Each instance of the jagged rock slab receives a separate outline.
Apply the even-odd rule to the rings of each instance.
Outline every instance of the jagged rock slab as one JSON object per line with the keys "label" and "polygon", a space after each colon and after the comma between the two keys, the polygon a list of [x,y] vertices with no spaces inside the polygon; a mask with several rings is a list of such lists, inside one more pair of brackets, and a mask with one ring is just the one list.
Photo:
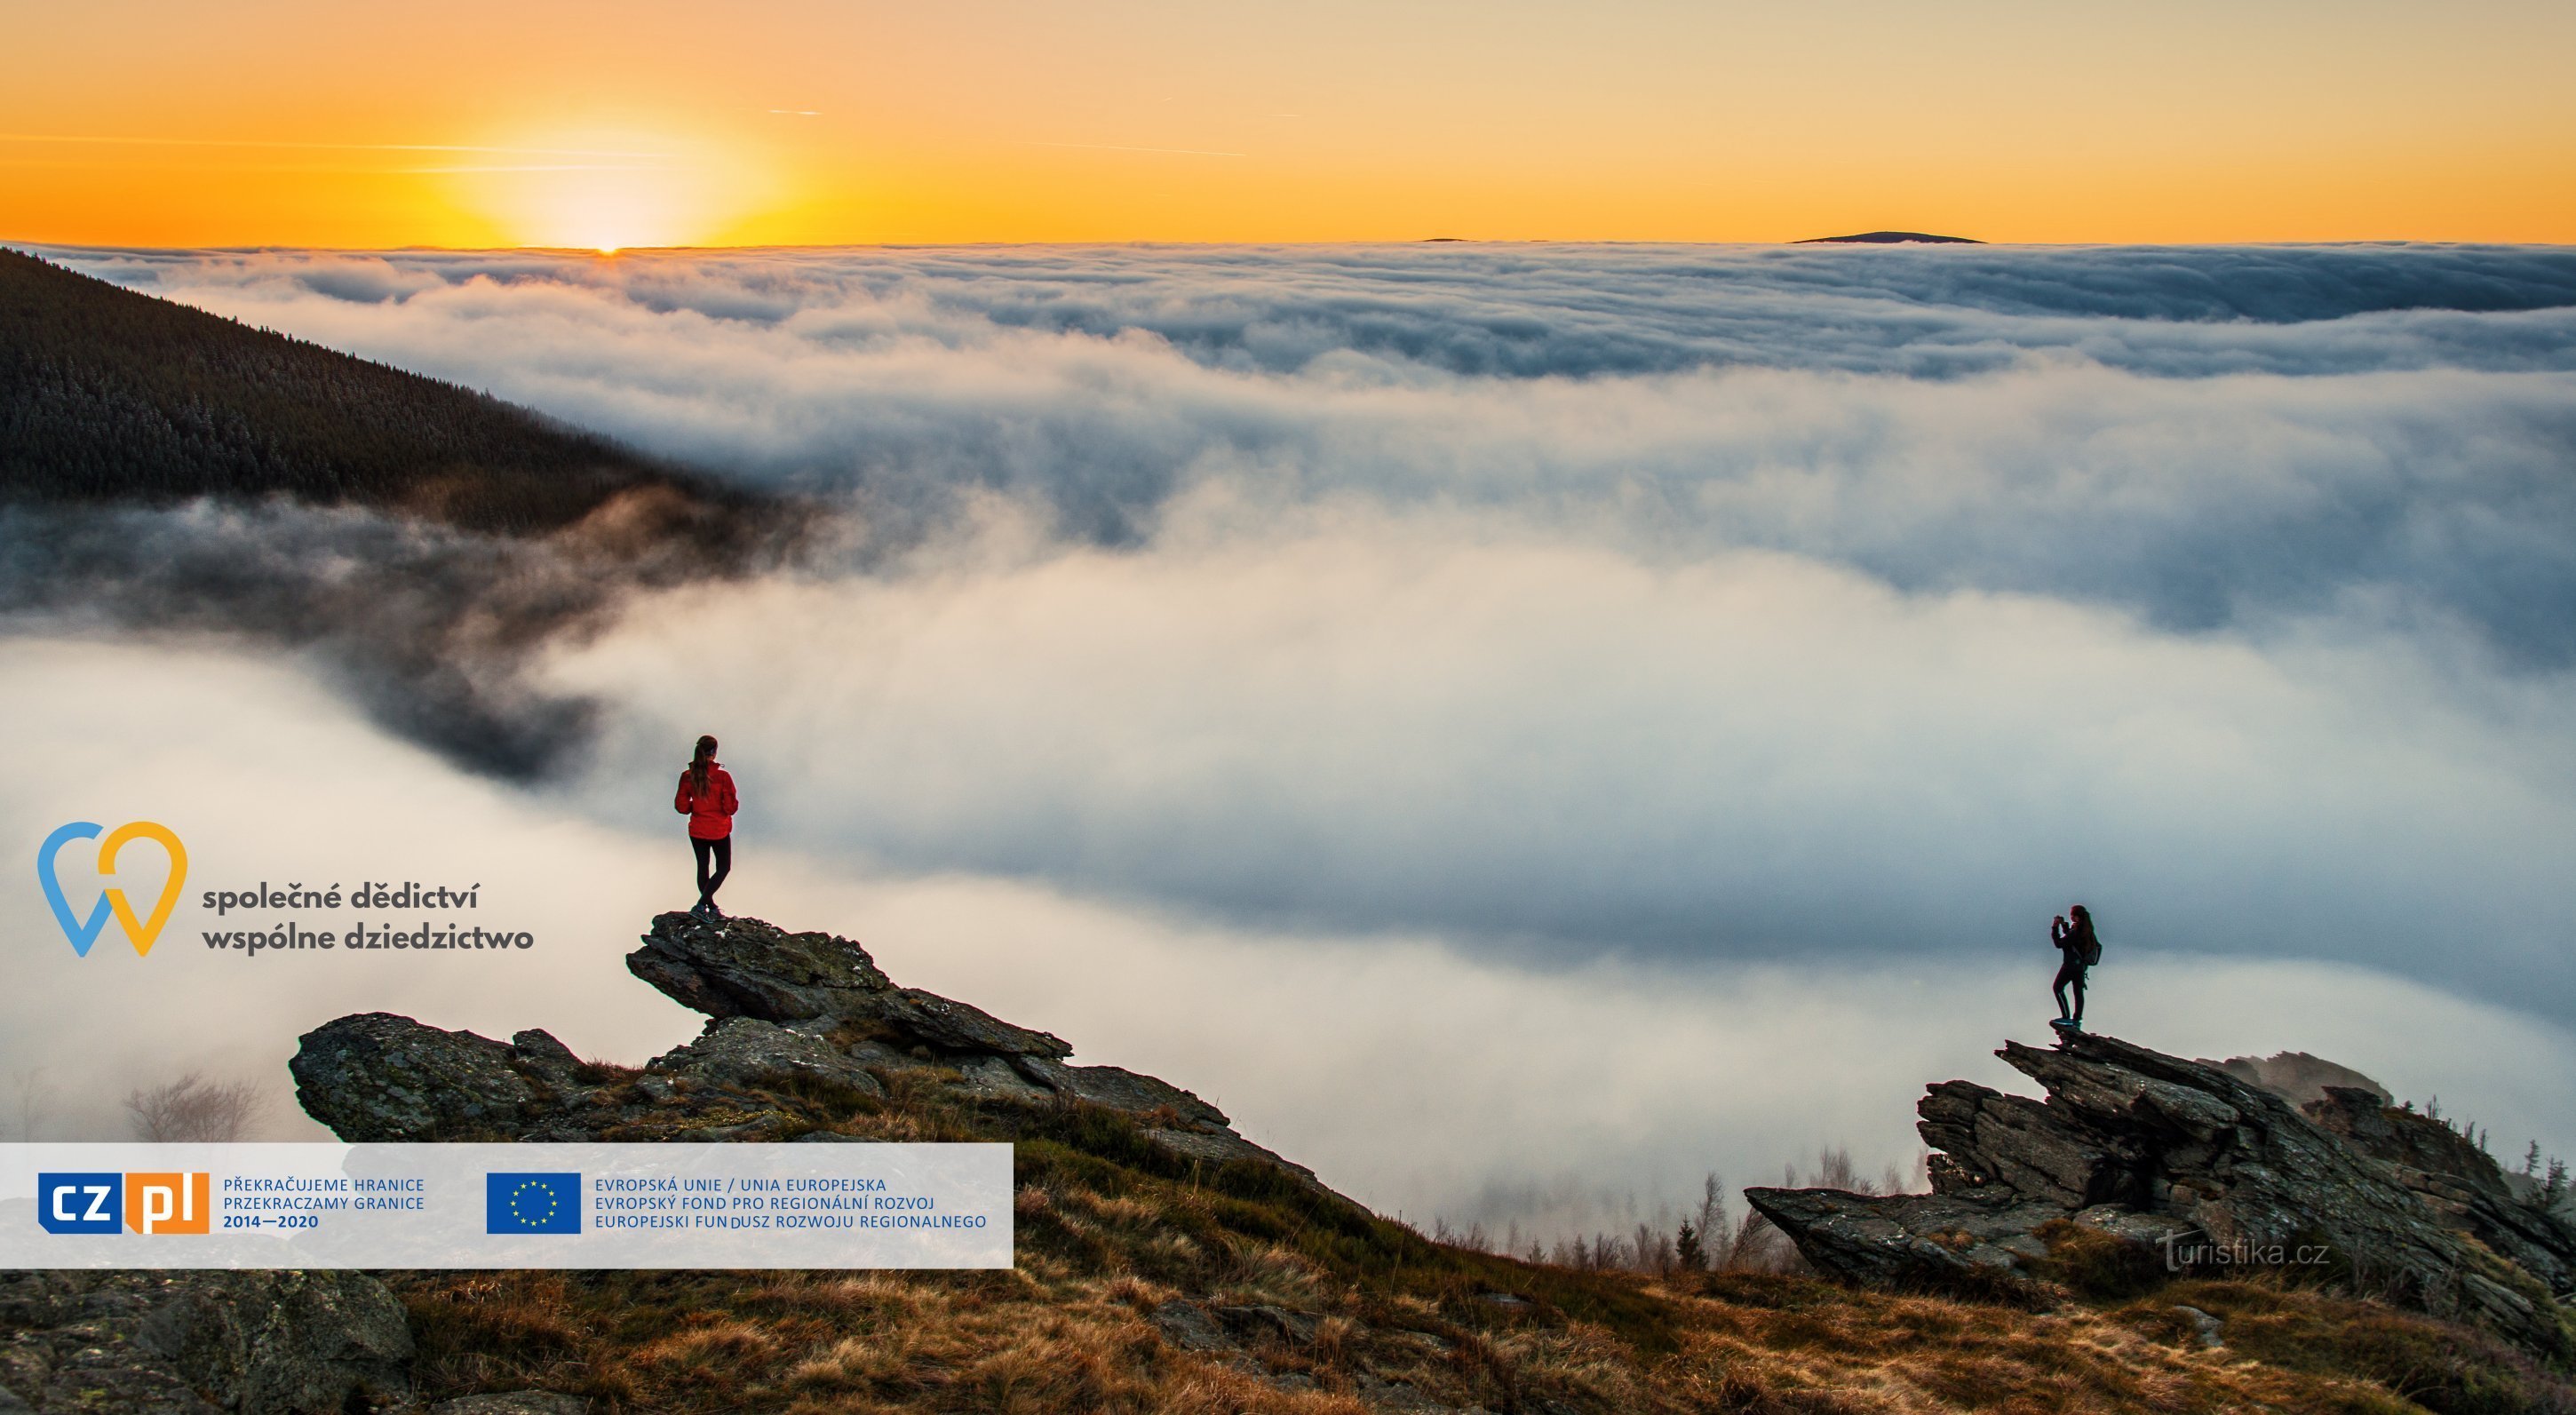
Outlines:
{"label": "jagged rock slab", "polygon": [[1324,1187],[1311,1170],[1229,1130],[1213,1130],[1148,1128],[1143,1133],[1149,1141],[1185,1158],[1216,1164],[1242,1160],[1273,1166],[1300,1180],[1320,1188]]}
{"label": "jagged rock slab", "polygon": [[753,1018],[737,1016],[710,1020],[700,1037],[647,1063],[651,1070],[715,1084],[742,1085],[772,1073],[801,1073],[827,1079],[873,1095],[883,1095],[883,1086],[861,1064],[820,1035]]}
{"label": "jagged rock slab", "polygon": [[231,1412],[235,1415],[294,1415],[366,1407],[407,1391],[413,1347],[403,1308],[378,1279],[361,1272],[98,1272],[0,1274],[0,1327],[8,1331],[0,1383],[35,1411]]}
{"label": "jagged rock slab", "polygon": [[448,1032],[393,1013],[369,1013],[339,1018],[305,1035],[288,1068],[298,1083],[297,1096],[305,1111],[344,1140],[356,1142],[433,1140],[471,1129],[506,1127],[519,1121],[537,1098],[537,1088],[513,1066],[511,1046],[470,1032]]}
{"label": "jagged rock slab", "polygon": [[2211,1065],[2174,1058],[2112,1038],[2078,1032],[2050,1050],[2009,1043],[1996,1054],[2046,1088],[2045,1103],[1957,1080],[1931,1086],[1918,1108],[1922,1138],[1939,1152],[1929,1167],[1935,1194],[1876,1198],[1827,1190],[1762,1190],[1754,1201],[1824,1271],[1863,1281],[1898,1282],[1955,1276],[1970,1252],[1995,1269],[2020,1268],[2034,1256],[2026,1237],[2050,1216],[2074,1219],[2142,1240],[2196,1234],[2239,1251],[2267,1252],[2323,1245],[2368,1288],[2436,1314],[2473,1319],[2536,1350],[2557,1353],[2567,1341],[2544,1278],[2463,1237],[2389,1166],[2344,1143],[2278,1096]]}
{"label": "jagged rock slab", "polygon": [[745,916],[707,922],[682,911],[657,915],[640,948],[625,957],[630,972],[687,1007],[717,1017],[746,1016],[777,1023],[847,1015],[866,1000],[892,989],[891,982],[857,942],[822,932],[789,933],[763,921]]}
{"label": "jagged rock slab", "polygon": [[1888,1286],[1933,1285],[1978,1271],[2016,1273],[2025,1261],[2046,1256],[2046,1244],[2034,1235],[2041,1223],[2067,1217],[2067,1210],[2046,1201],[2015,1202],[1941,1195],[1871,1196],[1817,1189],[1747,1188],[1746,1201],[1795,1240],[1802,1254],[1819,1270],[1853,1280]]}
{"label": "jagged rock slab", "polygon": [[1111,1066],[1070,1066],[1046,1057],[1022,1056],[1015,1063],[1023,1074],[1050,1090],[1109,1108],[1141,1114],[1168,1113],[1175,1123],[1193,1128],[1224,1128],[1231,1124],[1222,1111],[1188,1091],[1154,1077]]}
{"label": "jagged rock slab", "polygon": [[907,1044],[924,1046],[937,1051],[1058,1059],[1071,1055],[1072,1046],[1054,1035],[1006,1023],[970,1005],[921,990],[907,988],[890,990],[851,1000],[839,1017],[890,1034]]}

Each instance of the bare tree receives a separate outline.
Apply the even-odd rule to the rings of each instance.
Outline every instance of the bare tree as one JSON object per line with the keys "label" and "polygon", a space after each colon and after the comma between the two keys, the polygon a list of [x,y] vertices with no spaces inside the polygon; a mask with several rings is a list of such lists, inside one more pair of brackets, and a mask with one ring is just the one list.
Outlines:
{"label": "bare tree", "polygon": [[135,1138],[156,1142],[224,1142],[244,1139],[266,1115],[269,1097],[254,1083],[248,1080],[212,1081],[193,1071],[176,1081],[131,1091],[125,1103]]}
{"label": "bare tree", "polygon": [[35,1141],[39,1124],[45,1117],[46,1102],[51,1091],[45,1082],[42,1067],[15,1071],[12,1078],[17,1116],[16,1138],[21,1141]]}

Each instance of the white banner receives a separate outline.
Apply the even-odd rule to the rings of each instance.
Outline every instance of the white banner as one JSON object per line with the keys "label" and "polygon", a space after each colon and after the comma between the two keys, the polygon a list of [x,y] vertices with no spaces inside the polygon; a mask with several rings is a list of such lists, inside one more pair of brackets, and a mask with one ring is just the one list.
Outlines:
{"label": "white banner", "polygon": [[1013,1265],[1012,1150],[1008,1144],[797,1143],[737,1144],[14,1144],[0,1145],[0,1268],[1006,1268]]}

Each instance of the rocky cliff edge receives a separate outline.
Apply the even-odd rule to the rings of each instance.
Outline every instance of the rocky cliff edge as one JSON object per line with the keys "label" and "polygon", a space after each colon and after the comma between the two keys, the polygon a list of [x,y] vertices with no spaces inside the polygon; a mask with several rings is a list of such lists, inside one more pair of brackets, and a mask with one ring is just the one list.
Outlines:
{"label": "rocky cliff edge", "polygon": [[521,1031],[505,1042],[381,1012],[341,1017],[305,1035],[290,1065],[304,1109],[346,1141],[832,1141],[853,1138],[762,1099],[776,1085],[820,1085],[882,1098],[890,1085],[935,1085],[980,1099],[1029,1104],[1089,1104],[1127,1114],[1153,1143],[1194,1160],[1259,1162],[1313,1184],[1311,1172],[1240,1136],[1220,1109],[1180,1086],[1120,1067],[1071,1065],[1072,1046],[1056,1035],[1003,1021],[967,1003],[894,984],[858,942],[824,932],[789,932],[750,916],[708,921],[676,911],[659,915],[625,963],[632,975],[709,1018],[698,1038],[648,1062],[641,1072],[585,1063],[543,1029]]}
{"label": "rocky cliff edge", "polygon": [[2358,1089],[2333,1088],[2303,1109],[2212,1064],[2183,1060],[2110,1037],[2076,1033],[2047,1049],[2010,1042],[1996,1055],[2044,1088],[2045,1101],[2007,1094],[1960,1079],[1933,1084],[1918,1105],[1918,1131],[1931,1150],[1931,1194],[1872,1196],[1827,1189],[1750,1189],[1747,1200],[1791,1237],[1811,1265],[1828,1274],[1875,1285],[1942,1287],[2054,1273],[2065,1237],[2082,1233],[2136,1247],[2136,1257],[2178,1272],[2292,1270],[2445,1317],[2475,1321],[2535,1351],[2562,1356],[2575,1348],[2568,1302],[2576,1296],[2576,1224],[2516,1201],[2494,1161],[2447,1127]]}

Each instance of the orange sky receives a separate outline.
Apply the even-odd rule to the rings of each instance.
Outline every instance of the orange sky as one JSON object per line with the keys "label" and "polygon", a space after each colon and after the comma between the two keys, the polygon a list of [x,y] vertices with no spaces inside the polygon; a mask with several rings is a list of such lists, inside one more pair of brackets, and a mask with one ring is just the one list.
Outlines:
{"label": "orange sky", "polygon": [[1490,238],[1767,241],[1889,225],[2025,242],[2376,239],[2576,241],[2576,5],[2505,0],[2435,6],[2377,0],[2098,4],[2054,0],[1814,3],[1160,3],[883,5],[814,0],[724,5],[457,2],[407,7],[245,0],[226,6],[93,0],[77,7],[13,4],[0,57],[0,239],[64,243],[430,245]]}

